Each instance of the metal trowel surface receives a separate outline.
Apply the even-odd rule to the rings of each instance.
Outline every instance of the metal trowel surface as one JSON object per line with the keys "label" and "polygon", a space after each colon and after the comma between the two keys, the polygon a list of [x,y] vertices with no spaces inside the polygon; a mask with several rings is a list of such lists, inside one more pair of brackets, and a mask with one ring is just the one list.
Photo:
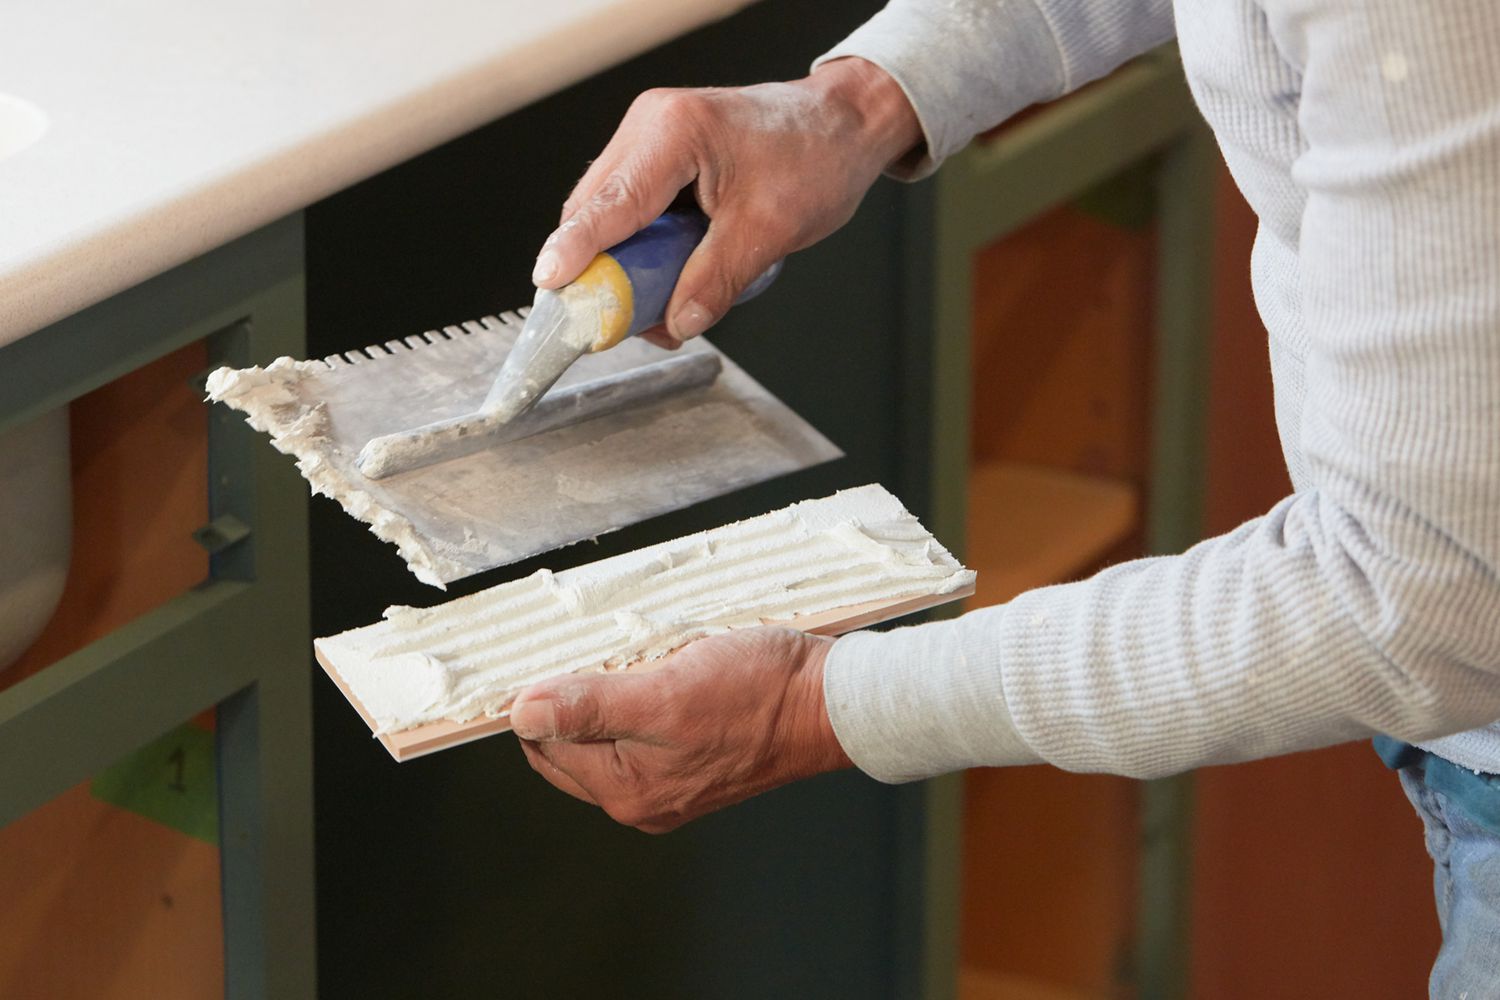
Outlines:
{"label": "metal trowel surface", "polygon": [[208,378],[209,397],[244,413],[251,426],[270,435],[274,447],[292,456],[314,491],[333,498],[381,538],[395,545],[416,577],[436,587],[838,457],[841,451],[701,337],[670,353],[634,338],[613,349],[582,357],[556,384],[553,393],[700,352],[718,355],[718,376],[681,392],[578,423],[569,423],[446,461],[375,480],[361,474],[355,460],[370,439],[475,412],[520,330],[522,315],[507,313],[319,360],[280,359],[265,368],[219,369]]}

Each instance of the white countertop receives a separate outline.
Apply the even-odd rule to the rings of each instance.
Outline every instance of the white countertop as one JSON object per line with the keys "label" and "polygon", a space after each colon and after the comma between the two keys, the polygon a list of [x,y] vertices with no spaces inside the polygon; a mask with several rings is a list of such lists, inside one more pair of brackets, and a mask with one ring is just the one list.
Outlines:
{"label": "white countertop", "polygon": [[49,128],[37,143],[0,161],[0,347],[494,118],[752,2],[748,0],[247,0],[151,0],[130,4],[80,0],[0,0],[0,91],[31,102],[48,114]]}

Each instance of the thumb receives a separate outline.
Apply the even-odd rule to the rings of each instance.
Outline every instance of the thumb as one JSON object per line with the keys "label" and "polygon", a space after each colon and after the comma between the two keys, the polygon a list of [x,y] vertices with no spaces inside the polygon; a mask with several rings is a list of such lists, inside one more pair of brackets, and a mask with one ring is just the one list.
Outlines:
{"label": "thumb", "polygon": [[684,341],[700,335],[722,318],[746,288],[785,254],[782,240],[762,226],[751,225],[744,218],[725,214],[712,220],[705,237],[686,262],[667,310],[667,330],[675,340]]}
{"label": "thumb", "polygon": [[625,677],[591,676],[561,678],[532,685],[521,692],[512,704],[510,711],[511,727],[519,738],[535,741],[566,741],[583,742],[623,738],[633,731],[638,719],[635,702]]}

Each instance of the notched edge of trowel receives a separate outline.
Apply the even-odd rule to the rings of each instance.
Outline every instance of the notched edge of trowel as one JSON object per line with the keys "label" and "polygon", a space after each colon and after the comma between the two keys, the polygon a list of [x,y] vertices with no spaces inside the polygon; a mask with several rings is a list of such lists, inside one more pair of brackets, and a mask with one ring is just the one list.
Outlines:
{"label": "notched edge of trowel", "polygon": [[531,309],[527,306],[514,310],[508,310],[464,322],[431,329],[412,335],[335,353],[306,363],[321,363],[329,370],[372,362],[381,363],[393,357],[398,358],[409,352],[434,347],[459,338],[488,333],[507,328],[520,328]]}

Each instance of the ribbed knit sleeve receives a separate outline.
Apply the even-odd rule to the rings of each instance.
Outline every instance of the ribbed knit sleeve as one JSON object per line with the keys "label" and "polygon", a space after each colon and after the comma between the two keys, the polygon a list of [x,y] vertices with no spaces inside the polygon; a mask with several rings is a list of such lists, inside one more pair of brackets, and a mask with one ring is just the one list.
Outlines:
{"label": "ribbed knit sleeve", "polygon": [[926,138],[925,147],[912,158],[897,165],[891,173],[906,179],[921,178],[976,136],[1032,104],[1062,96],[1173,36],[1170,0],[895,0],[814,64],[854,55],[879,65],[897,81],[914,107]]}
{"label": "ribbed knit sleeve", "polygon": [[878,778],[902,781],[970,765],[1045,760],[1067,769],[1156,777],[1199,765],[1267,756],[1384,732],[1415,743],[1500,720],[1500,5],[1491,0],[1269,1],[1263,4],[1279,50],[1301,79],[1296,114],[1304,143],[1290,176],[1304,199],[1291,298],[1300,306],[1301,415],[1285,445],[1299,456],[1299,491],[1262,517],[1178,556],[1128,562],[1082,582],[1036,590],[1005,605],[895,634],[840,640],[827,663],[825,690],[835,728],[851,758]]}

